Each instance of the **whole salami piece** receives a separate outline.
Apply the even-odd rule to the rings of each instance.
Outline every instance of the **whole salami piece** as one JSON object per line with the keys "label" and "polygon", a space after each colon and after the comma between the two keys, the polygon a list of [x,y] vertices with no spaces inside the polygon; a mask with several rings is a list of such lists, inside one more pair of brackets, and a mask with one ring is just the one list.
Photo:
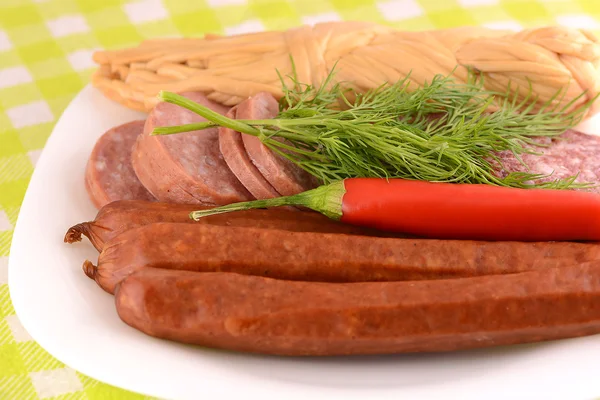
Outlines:
{"label": "whole salami piece", "polygon": [[85,175],[85,185],[88,195],[95,207],[99,209],[108,203],[119,200],[144,200],[151,201],[155,200],[154,196],[144,187],[137,177],[133,169],[131,161],[132,148],[137,138],[143,131],[145,121],[134,121],[113,128],[102,135],[95,145],[86,166]]}
{"label": "whole salami piece", "polygon": [[[156,198],[164,202],[213,205],[220,205],[253,199],[253,197],[230,170],[220,153],[217,128],[165,136],[151,136],[154,127],[173,126],[201,122],[206,120],[190,111],[175,105],[164,102],[158,104],[150,113],[145,125],[144,132],[138,139],[134,147],[132,159],[133,167],[139,179]],[[228,112],[228,108],[213,102],[200,93],[190,92],[182,94],[190,99],[224,115]]]}

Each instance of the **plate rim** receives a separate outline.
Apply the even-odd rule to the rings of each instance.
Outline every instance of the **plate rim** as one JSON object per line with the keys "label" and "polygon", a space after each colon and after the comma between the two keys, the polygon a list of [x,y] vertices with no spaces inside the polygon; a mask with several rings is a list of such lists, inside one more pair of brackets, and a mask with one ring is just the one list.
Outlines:
{"label": "plate rim", "polygon": [[[38,176],[44,176],[44,171],[36,166],[34,170],[20,209],[19,216],[14,231],[8,261],[8,286],[13,306],[23,326],[30,334],[33,339],[53,357],[79,372],[107,384],[148,396],[156,396],[170,398],[173,394],[144,388],[130,383],[126,377],[117,378],[93,371],[78,360],[74,360],[65,356],[51,344],[47,337],[40,333],[28,314],[24,311],[27,307],[23,302],[25,298],[22,294],[23,290],[18,280],[17,264],[19,260],[12,257],[14,248],[20,247],[26,236],[24,221],[28,217],[26,213],[22,220],[23,210],[27,211],[35,204],[32,187],[37,188]],[[67,118],[76,103],[86,96],[93,96],[98,95],[95,88],[88,84],[74,97],[56,123],[42,151],[37,166],[43,166],[50,162],[50,158],[53,154],[54,142],[58,140],[58,134],[68,122]],[[359,389],[355,393],[320,387],[304,388],[300,396],[293,393],[286,398],[305,398],[309,395],[319,399],[324,399],[339,395],[343,395],[345,399],[357,399],[370,395]],[[276,382],[269,382],[267,391],[252,389],[244,387],[244,396],[252,398],[263,398],[274,390],[284,390],[297,387],[288,383]],[[396,398],[403,393],[403,389],[395,388],[388,391],[376,392],[379,398]],[[598,385],[596,396],[600,395],[600,385]],[[243,357],[255,357],[252,355],[243,355]],[[596,340],[600,339],[600,335],[596,335]],[[220,396],[226,392],[219,392]],[[185,394],[180,398],[186,398]]]}

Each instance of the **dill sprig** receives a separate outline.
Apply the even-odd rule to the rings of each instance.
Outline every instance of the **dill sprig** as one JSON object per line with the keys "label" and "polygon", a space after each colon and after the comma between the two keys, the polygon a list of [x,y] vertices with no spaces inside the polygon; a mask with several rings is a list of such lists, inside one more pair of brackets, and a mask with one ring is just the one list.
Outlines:
{"label": "dill sprig", "polygon": [[496,172],[504,167],[496,154],[509,150],[520,162],[522,154],[537,154],[542,147],[535,139],[541,137],[557,137],[580,121],[586,107],[567,111],[578,99],[559,107],[560,92],[535,112],[533,98],[516,101],[509,88],[505,94],[483,90],[482,81],[473,76],[467,84],[456,83],[451,76],[437,76],[424,86],[409,90],[409,77],[391,85],[385,85],[363,94],[333,82],[331,73],[326,81],[318,88],[299,82],[290,76],[292,87],[287,86],[282,78],[283,94],[280,112],[276,118],[263,120],[232,120],[174,93],[160,92],[161,99],[184,107],[206,118],[210,122],[173,127],[156,128],[153,134],[169,134],[206,128],[212,126],[225,126],[246,134],[257,136],[268,148],[296,164],[326,184],[349,177],[375,177],[412,179],[436,182],[481,183],[520,188],[569,188],[590,186],[585,183],[575,183],[576,176],[548,181],[551,176],[526,172],[513,172],[503,177]]}

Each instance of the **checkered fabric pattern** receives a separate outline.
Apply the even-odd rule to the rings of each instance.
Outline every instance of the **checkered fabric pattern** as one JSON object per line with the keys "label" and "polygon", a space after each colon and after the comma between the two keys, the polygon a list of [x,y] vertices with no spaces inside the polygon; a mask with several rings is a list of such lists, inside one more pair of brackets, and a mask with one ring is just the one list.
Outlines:
{"label": "checkered fabric pattern", "polygon": [[7,283],[7,264],[12,233],[29,180],[40,153],[56,121],[72,98],[88,83],[90,74],[94,67],[90,57],[95,49],[133,46],[144,38],[172,35],[195,36],[206,32],[234,34],[267,29],[285,29],[296,25],[338,20],[369,20],[408,30],[419,30],[468,25],[515,29],[550,24],[557,24],[589,29],[598,34],[600,30],[600,0],[288,0],[136,0],[127,2],[118,0],[0,0],[0,399],[136,399],[145,397],[115,388],[86,377],[53,358],[34,342],[20,324],[11,303]]}

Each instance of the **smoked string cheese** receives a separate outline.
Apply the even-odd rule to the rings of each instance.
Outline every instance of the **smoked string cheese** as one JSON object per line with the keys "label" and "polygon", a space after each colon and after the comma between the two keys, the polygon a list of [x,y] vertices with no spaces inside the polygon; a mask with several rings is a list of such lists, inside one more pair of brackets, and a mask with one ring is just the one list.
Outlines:
{"label": "smoked string cheese", "polygon": [[[527,96],[539,106],[550,100],[561,88],[563,95],[554,101],[563,106],[576,99],[571,109],[581,106],[599,93],[600,44],[593,34],[585,30],[555,26],[524,30],[518,33],[474,27],[416,32],[399,31],[385,26],[362,22],[332,22],[280,31],[263,32],[225,37],[209,35],[203,38],[170,38],[147,40],[136,47],[112,51],[99,51],[94,54],[94,61],[100,65],[92,81],[105,95],[133,109],[148,111],[158,102],[157,95],[160,90],[176,92],[199,91],[206,93],[209,99],[231,107],[259,92],[268,92],[279,98],[283,95],[278,70],[285,79],[293,72],[292,57],[299,82],[319,86],[335,66],[335,81],[351,83],[359,92],[375,88],[387,82],[396,82],[410,74],[410,85],[421,85],[439,74],[446,76],[454,72],[456,83],[464,83],[468,78],[468,70],[473,69],[483,76],[485,89],[505,92],[510,85],[521,101]],[[597,106],[590,109],[592,113],[597,111]]]}

